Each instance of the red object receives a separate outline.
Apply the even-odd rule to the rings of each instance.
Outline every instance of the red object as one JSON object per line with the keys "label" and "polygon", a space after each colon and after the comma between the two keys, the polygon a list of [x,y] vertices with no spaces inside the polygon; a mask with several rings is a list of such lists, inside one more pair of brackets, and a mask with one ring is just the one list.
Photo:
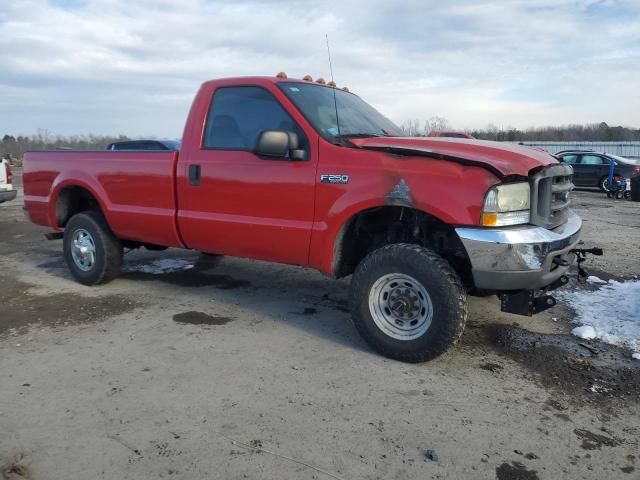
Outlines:
{"label": "red object", "polygon": [[10,165],[7,161],[6,163],[4,163],[6,175],[6,183],[9,185],[13,184],[12,183],[12,173]]}
{"label": "red object", "polygon": [[[57,204],[61,192],[72,187],[81,187],[97,201],[115,235],[121,239],[166,246],[189,248],[207,252],[309,266],[333,275],[333,263],[340,232],[354,215],[364,210],[388,205],[388,194],[400,185],[409,189],[413,207],[454,226],[478,226],[483,200],[488,189],[507,175],[510,180],[528,176],[531,170],[558,162],[548,154],[511,144],[439,138],[408,138],[390,137],[354,139],[352,148],[331,143],[319,135],[277,86],[279,81],[296,82],[272,77],[248,77],[211,81],[202,85],[193,103],[185,128],[180,152],[144,151],[104,151],[100,152],[58,151],[27,152],[24,163],[25,206],[33,222],[59,230]],[[207,115],[214,91],[221,86],[260,86],[271,92],[308,137],[310,157],[305,161],[268,160],[249,151],[204,149],[202,145]],[[320,176],[326,174],[348,176],[348,183],[321,183]],[[189,182],[190,166],[198,165],[200,174],[199,186]],[[411,150],[416,154],[398,155],[393,149]],[[472,160],[468,164],[455,158]]]}

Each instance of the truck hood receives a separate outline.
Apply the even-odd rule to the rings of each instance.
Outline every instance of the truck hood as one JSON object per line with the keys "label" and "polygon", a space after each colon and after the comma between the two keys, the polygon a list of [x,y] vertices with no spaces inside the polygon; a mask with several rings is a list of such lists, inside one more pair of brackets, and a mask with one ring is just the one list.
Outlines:
{"label": "truck hood", "polygon": [[358,148],[386,151],[394,154],[410,156],[422,156],[453,161],[464,164],[481,166],[493,172],[500,177],[515,175],[522,176],[528,176],[531,170],[541,167],[559,163],[555,158],[547,152],[516,144],[468,139],[429,137],[370,137],[366,138],[349,139],[351,143]]}

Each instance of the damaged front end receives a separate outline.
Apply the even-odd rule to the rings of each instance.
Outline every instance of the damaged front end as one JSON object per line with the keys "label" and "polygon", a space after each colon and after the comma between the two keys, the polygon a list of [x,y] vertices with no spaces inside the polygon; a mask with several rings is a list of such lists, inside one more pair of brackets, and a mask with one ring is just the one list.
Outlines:
{"label": "damaged front end", "polygon": [[530,193],[529,218],[527,222],[510,226],[483,228],[457,228],[456,232],[464,245],[471,264],[475,288],[495,292],[501,299],[502,311],[523,315],[532,315],[555,306],[555,299],[547,293],[568,283],[567,272],[574,263],[580,264],[587,251],[575,249],[581,239],[582,219],[570,210],[570,193],[573,188],[571,167],[564,165],[552,165],[537,170],[529,178]]}
{"label": "damaged front end", "polygon": [[478,229],[461,228],[455,229],[466,250],[472,266],[473,281],[476,288],[495,292],[500,297],[502,311],[515,314],[531,316],[554,306],[556,302],[550,292],[568,283],[567,272],[573,264],[577,264],[580,278],[587,276],[581,265],[587,254],[602,255],[602,249],[577,249],[582,223],[581,218],[569,211],[567,222],[551,230],[530,225],[500,229]]}
{"label": "damaged front end", "polygon": [[[570,281],[568,275],[563,275],[549,285],[539,290],[523,290],[500,293],[499,295],[501,302],[501,310],[508,313],[529,316],[539,313],[556,305],[556,301],[554,297],[548,293],[567,284]],[[603,255],[603,249],[596,247],[589,249],[572,249],[569,253],[575,255],[579,281],[588,277],[588,273],[582,265],[586,258],[589,254],[597,256]],[[560,265],[568,267],[571,265],[567,260],[556,257],[554,261]]]}

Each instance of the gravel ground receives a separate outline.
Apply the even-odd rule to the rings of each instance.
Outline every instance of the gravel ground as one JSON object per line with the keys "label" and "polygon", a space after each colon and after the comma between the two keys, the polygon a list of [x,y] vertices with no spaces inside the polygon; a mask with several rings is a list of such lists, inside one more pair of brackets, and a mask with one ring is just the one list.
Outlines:
{"label": "gravel ground", "polygon": [[[621,349],[570,337],[572,312],[561,305],[532,319],[500,313],[496,298],[470,299],[470,321],[461,343],[444,356],[428,364],[410,365],[384,359],[370,351],[352,328],[346,308],[348,279],[337,282],[305,269],[227,257],[215,263],[189,251],[133,252],[126,256],[126,273],[106,286],[87,288],[72,281],[61,256],[61,241],[45,241],[42,230],[23,219],[20,195],[16,201],[0,205],[0,462],[9,465],[19,457],[34,479],[246,478],[389,479],[437,478],[478,479],[638,478],[640,426],[639,366]],[[631,278],[640,271],[640,204],[608,200],[596,191],[577,191],[574,207],[585,220],[584,246],[603,246],[606,256],[588,261],[593,272],[604,278]],[[593,383],[606,381],[611,390],[592,392]]]}

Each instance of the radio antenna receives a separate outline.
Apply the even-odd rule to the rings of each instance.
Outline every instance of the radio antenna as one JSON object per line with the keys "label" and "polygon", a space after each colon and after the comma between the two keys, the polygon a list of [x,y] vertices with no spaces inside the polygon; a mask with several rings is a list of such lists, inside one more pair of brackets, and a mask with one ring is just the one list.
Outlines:
{"label": "radio antenna", "polygon": [[330,69],[331,78],[333,94],[335,112],[336,116],[336,122],[337,126],[338,136],[341,136],[339,117],[337,104],[336,93],[336,88],[334,78],[330,49],[329,43],[328,34],[325,34],[327,50]]}

